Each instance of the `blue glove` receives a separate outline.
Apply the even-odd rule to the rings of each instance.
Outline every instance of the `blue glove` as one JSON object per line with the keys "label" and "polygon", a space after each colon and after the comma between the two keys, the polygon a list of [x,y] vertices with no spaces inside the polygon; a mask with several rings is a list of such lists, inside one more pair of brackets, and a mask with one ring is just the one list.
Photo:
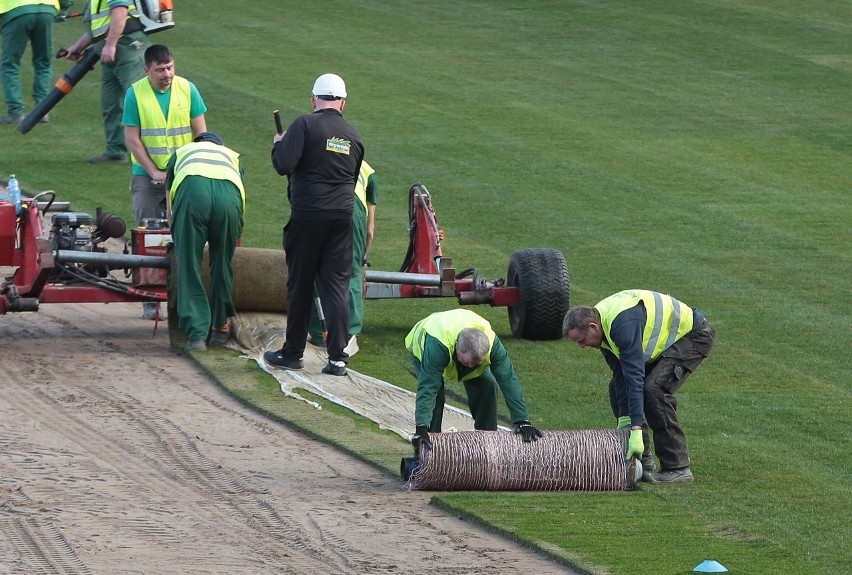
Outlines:
{"label": "blue glove", "polygon": [[620,429],[632,426],[631,425],[631,416],[621,416],[617,418],[617,424],[616,429]]}
{"label": "blue glove", "polygon": [[514,433],[522,435],[523,442],[528,443],[535,441],[543,436],[542,432],[537,429],[528,421],[515,422],[516,427]]}
{"label": "blue glove", "polygon": [[641,457],[644,450],[644,444],[641,429],[631,429],[629,438],[627,451],[625,455],[626,460],[634,456]]}

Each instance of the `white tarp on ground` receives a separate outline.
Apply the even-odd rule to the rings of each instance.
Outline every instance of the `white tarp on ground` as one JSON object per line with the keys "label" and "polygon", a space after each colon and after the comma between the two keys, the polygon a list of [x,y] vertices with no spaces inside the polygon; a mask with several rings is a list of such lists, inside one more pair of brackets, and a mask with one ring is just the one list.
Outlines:
{"label": "white tarp on ground", "polygon": [[[301,371],[290,371],[268,366],[263,359],[264,351],[281,349],[287,316],[279,313],[249,312],[239,312],[232,322],[234,347],[256,362],[262,369],[275,377],[284,395],[306,401],[319,409],[319,405],[299,395],[295,389],[301,388],[347,408],[375,422],[383,429],[391,430],[407,440],[414,432],[415,394],[384,381],[348,369],[348,375],[343,377],[322,374],[321,370],[327,363],[326,349],[307,344],[304,355],[305,369]],[[447,405],[443,419],[444,431],[456,430],[461,431],[473,430],[473,419],[468,413]]]}

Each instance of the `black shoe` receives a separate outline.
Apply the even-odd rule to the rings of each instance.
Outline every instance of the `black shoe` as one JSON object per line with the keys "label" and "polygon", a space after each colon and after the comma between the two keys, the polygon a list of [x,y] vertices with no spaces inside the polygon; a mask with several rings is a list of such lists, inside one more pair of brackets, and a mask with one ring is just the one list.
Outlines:
{"label": "black shoe", "polygon": [[343,362],[334,362],[329,360],[326,367],[322,368],[322,373],[337,376],[343,376],[347,375],[347,371],[346,366]]}
{"label": "black shoe", "polygon": [[293,371],[300,371],[304,369],[304,363],[303,359],[287,359],[283,357],[281,350],[276,351],[266,351],[263,356],[265,362],[269,365],[280,368]]}

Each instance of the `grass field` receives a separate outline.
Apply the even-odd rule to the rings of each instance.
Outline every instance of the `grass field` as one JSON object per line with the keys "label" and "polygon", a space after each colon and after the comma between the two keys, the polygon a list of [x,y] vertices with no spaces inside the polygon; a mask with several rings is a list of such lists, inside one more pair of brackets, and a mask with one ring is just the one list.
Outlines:
{"label": "grass field", "polygon": [[[308,110],[310,85],[318,74],[334,70],[346,79],[350,95],[345,114],[359,129],[380,182],[377,237],[370,259],[377,270],[398,270],[407,246],[407,190],[414,181],[428,185],[445,236],[444,251],[460,269],[474,267],[488,277],[504,277],[510,253],[523,247],[552,247],[564,252],[571,272],[572,305],[590,305],[621,288],[640,287],[666,292],[702,309],[717,330],[717,347],[678,395],[697,480],[693,485],[651,486],[626,494],[437,493],[434,502],[499,529],[591,573],[617,575],[681,575],[709,556],[734,573],[832,575],[850,571],[850,387],[848,343],[852,332],[852,248],[850,242],[852,163],[852,4],[847,2],[774,0],[413,2],[351,1],[326,9],[314,3],[263,1],[242,3],[184,2],[175,9],[176,29],[151,38],[172,47],[178,72],[196,83],[208,104],[207,126],[243,155],[249,191],[244,246],[278,248],[288,211],[284,182],[269,166],[273,108],[288,120]],[[0,176],[15,172],[26,190],[54,189],[79,212],[100,206],[130,220],[128,166],[90,166],[84,160],[103,149],[96,70],[51,112],[51,122],[23,136],[9,126],[0,129]],[[476,308],[494,324],[519,371],[534,424],[548,430],[613,426],[606,395],[607,369],[599,354],[564,341],[532,342],[512,338],[505,309]],[[409,447],[332,408],[306,418],[296,402],[278,397],[269,377],[222,352],[202,360],[226,386],[271,414],[380,464],[399,459]],[[432,311],[456,306],[454,300],[368,301],[365,330],[351,367],[413,390],[402,338],[413,323]],[[82,31],[79,18],[55,26],[56,47],[69,45]],[[347,424],[360,431],[361,441],[341,436]],[[63,60],[55,66],[56,77],[70,67]]]}

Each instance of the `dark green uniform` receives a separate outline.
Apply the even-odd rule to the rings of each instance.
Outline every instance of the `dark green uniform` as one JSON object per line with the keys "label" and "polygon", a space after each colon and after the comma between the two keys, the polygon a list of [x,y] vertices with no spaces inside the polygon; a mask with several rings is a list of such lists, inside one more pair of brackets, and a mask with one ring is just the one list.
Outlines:
{"label": "dark green uniform", "polygon": [[[177,306],[180,328],[190,341],[206,341],[211,327],[221,329],[236,312],[233,300],[233,273],[231,261],[243,226],[243,198],[241,190],[233,181],[220,176],[217,172],[211,177],[197,174],[206,170],[222,170],[218,167],[209,167],[204,164],[184,167],[184,160],[193,158],[183,155],[188,150],[200,149],[208,155],[217,151],[236,153],[215,144],[200,142],[185,145],[169,160],[166,186],[172,191],[172,233],[178,265]],[[209,244],[210,277],[209,294],[205,291],[201,275],[201,264],[205,243]],[[182,177],[181,170],[193,169],[196,173]],[[242,175],[242,167],[233,169]],[[176,180],[176,189],[171,189]]]}
{"label": "dark green uniform", "polygon": [[0,59],[4,97],[10,119],[22,118],[25,114],[20,77],[20,64],[29,42],[31,48],[34,74],[32,96],[36,104],[47,95],[52,83],[52,35],[54,19],[59,7],[58,0],[0,0],[0,35],[2,35],[2,59]]}
{"label": "dark green uniform", "polygon": [[[101,97],[101,109],[106,140],[105,155],[112,157],[125,156],[127,152],[122,121],[125,94],[132,84],[145,76],[144,52],[152,44],[144,33],[138,18],[134,16],[136,8],[134,0],[90,0],[87,6],[87,16],[92,27],[97,26],[92,20],[92,15],[120,6],[126,6],[130,12],[125,27],[124,33],[118,41],[116,48],[115,62],[102,65]],[[94,43],[91,49],[101,54],[105,41],[105,35],[93,35]]]}
{"label": "dark green uniform", "polygon": [[[468,406],[474,419],[474,428],[480,430],[497,430],[497,392],[498,386],[503,395],[513,422],[525,421],[529,419],[522,389],[510,359],[504,347],[486,320],[469,310],[459,309],[432,314],[414,326],[405,339],[418,381],[415,411],[415,425],[428,425],[430,432],[440,432],[445,400],[444,377],[463,382],[468,399]],[[461,329],[473,327],[486,332],[491,342],[491,349],[481,365],[470,368],[458,363],[455,351],[456,341]]]}

